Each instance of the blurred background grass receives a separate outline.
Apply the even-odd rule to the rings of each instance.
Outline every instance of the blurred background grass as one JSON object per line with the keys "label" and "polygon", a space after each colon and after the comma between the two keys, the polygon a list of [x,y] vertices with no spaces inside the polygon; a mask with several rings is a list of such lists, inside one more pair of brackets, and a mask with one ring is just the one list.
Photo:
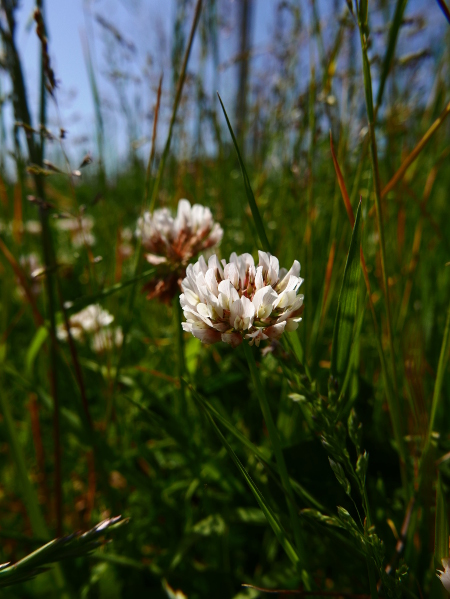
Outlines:
{"label": "blurred background grass", "polygon": [[[434,519],[434,487],[417,496],[417,471],[427,435],[449,299],[449,174],[449,35],[444,2],[369,2],[369,58],[373,88],[387,273],[392,319],[392,345],[390,349],[373,179],[358,26],[346,2],[204,1],[165,167],[155,188],[195,9],[193,1],[177,0],[165,22],[172,28],[169,60],[145,57],[145,44],[112,20],[103,2],[85,4],[84,58],[94,105],[94,121],[80,145],[63,119],[57,120],[54,99],[48,94],[48,121],[40,119],[43,104],[28,98],[39,140],[46,138],[44,156],[51,163],[33,175],[26,133],[13,116],[8,41],[4,34],[1,66],[0,231],[2,245],[0,260],[0,382],[4,408],[9,405],[19,447],[49,535],[88,528],[104,518],[120,514],[132,519],[115,534],[113,544],[61,565],[68,587],[79,597],[174,596],[162,580],[191,597],[258,597],[259,592],[239,588],[242,582],[273,588],[296,588],[300,582],[238,472],[188,391],[185,403],[180,402],[178,353],[172,308],[144,298],[138,283],[131,312],[128,287],[100,300],[119,326],[131,325],[124,347],[95,353],[87,342],[76,346],[92,427],[88,426],[77,372],[67,344],[59,343],[56,354],[35,313],[51,314],[44,276],[30,277],[44,263],[37,211],[47,212],[57,262],[54,315],[62,323],[62,303],[93,296],[135,276],[136,243],[133,233],[147,193],[154,194],[156,207],[175,207],[181,197],[210,207],[225,232],[219,255],[256,251],[260,247],[238,164],[215,91],[221,92],[240,144],[257,203],[274,254],[289,268],[294,258],[301,261],[305,311],[298,332],[306,366],[321,395],[327,395],[334,319],[351,233],[330,150],[329,130],[354,212],[362,198],[364,252],[378,331],[374,327],[360,280],[360,331],[353,348],[345,410],[354,407],[363,425],[363,445],[370,454],[368,482],[373,524],[385,544],[386,564],[393,558],[411,495],[418,501],[402,558],[410,567],[408,592],[440,595],[434,579]],[[291,476],[331,514],[342,504],[354,515],[356,510],[337,484],[320,441],[309,426],[301,405],[288,397],[299,389],[280,364],[291,359],[270,351],[256,354]],[[262,451],[270,455],[270,446],[241,348],[233,350],[223,344],[207,347],[188,335],[183,339],[187,376],[198,391]],[[1,419],[0,562],[15,561],[47,539],[36,533],[5,418]],[[321,591],[368,593],[366,566],[348,539],[310,523],[304,525],[310,576]],[[377,343],[377,338],[393,372],[407,454],[410,494],[403,488]],[[264,463],[231,436],[229,442],[284,524],[282,493]],[[449,451],[449,379],[446,370],[433,430],[440,433],[438,457]],[[77,244],[52,215],[80,215],[92,218],[92,243]],[[48,575],[3,591],[5,597],[61,596]],[[48,371],[56,372],[59,399],[61,516],[58,523],[53,380]],[[157,130],[155,163],[146,178],[160,74],[165,76]],[[270,17],[270,39],[256,46],[255,13],[263,5]],[[17,277],[17,264],[22,268],[35,303],[34,313]],[[429,141],[409,163],[407,158],[429,131]],[[135,20],[146,6],[143,2],[128,7]],[[87,150],[94,160],[74,176]],[[300,508],[318,506],[304,494],[298,498]],[[3,0],[2,30],[13,4]],[[32,83],[38,90],[49,84],[48,64],[39,84]],[[38,185],[44,185],[49,211],[42,207]],[[51,67],[59,61],[52,53],[51,30],[48,50]],[[95,58],[99,46],[110,62]],[[53,6],[42,7],[45,21]],[[401,176],[386,188],[404,164]]]}

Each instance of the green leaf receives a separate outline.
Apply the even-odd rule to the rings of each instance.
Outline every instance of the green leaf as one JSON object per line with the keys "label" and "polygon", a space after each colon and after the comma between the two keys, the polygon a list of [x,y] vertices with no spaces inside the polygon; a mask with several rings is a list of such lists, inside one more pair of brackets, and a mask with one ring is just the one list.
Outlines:
{"label": "green leaf", "polygon": [[33,365],[37,355],[43,344],[48,336],[48,332],[47,327],[41,326],[36,332],[28,348],[25,360],[25,370],[26,376],[31,377]]}
{"label": "green leaf", "polygon": [[330,374],[330,382],[331,388],[335,387],[340,388],[345,376],[349,361],[354,325],[356,317],[358,285],[360,270],[361,217],[361,202],[358,208],[350,246],[347,258],[342,285],[340,292],[336,317],[334,326]]}
{"label": "green leaf", "polygon": [[261,216],[253,193],[248,175],[244,165],[238,145],[226,111],[220,96],[218,93],[218,96],[227,124],[238,158],[244,181],[245,190],[260,241],[263,249],[267,252],[271,251],[270,245],[266,234]]}

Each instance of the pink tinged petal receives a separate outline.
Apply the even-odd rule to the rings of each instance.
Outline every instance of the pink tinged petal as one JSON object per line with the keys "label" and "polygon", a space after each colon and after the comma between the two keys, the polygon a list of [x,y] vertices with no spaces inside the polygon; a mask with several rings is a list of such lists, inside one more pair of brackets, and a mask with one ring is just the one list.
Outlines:
{"label": "pink tinged petal", "polygon": [[234,349],[235,348],[241,344],[243,339],[241,334],[239,333],[222,333],[221,337],[222,341],[226,343],[231,345]]}
{"label": "pink tinged petal", "polygon": [[285,330],[286,322],[283,322],[276,324],[266,328],[264,330],[265,333],[269,338],[276,339],[280,338]]}
{"label": "pink tinged petal", "polygon": [[219,322],[217,323],[213,323],[213,328],[222,333],[227,332],[225,331],[229,330],[229,324],[225,322]]}
{"label": "pink tinged petal", "polygon": [[208,327],[204,329],[200,328],[192,328],[192,332],[193,336],[199,339],[202,343],[207,344],[213,344],[218,342],[221,340],[221,336],[220,332],[219,332],[214,329]]}
{"label": "pink tinged petal", "polygon": [[257,344],[255,345],[259,347],[260,342],[269,338],[268,337],[264,332],[264,329],[257,329],[257,330],[253,332],[246,335],[245,338],[250,340],[249,345]]}

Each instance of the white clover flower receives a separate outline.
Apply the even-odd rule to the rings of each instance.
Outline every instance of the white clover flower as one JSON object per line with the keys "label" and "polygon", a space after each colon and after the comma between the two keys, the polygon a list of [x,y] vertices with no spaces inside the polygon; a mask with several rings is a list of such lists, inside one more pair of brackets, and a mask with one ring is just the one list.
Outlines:
{"label": "white clover flower", "polygon": [[211,344],[221,340],[235,347],[239,345],[244,338],[257,345],[263,340],[282,337],[283,332],[296,330],[301,319],[301,314],[304,296],[298,293],[303,280],[300,276],[300,264],[296,260],[289,271],[279,268],[278,258],[259,250],[259,263],[256,268],[251,254],[231,254],[229,264],[224,259],[220,263],[216,255],[211,256],[207,265],[202,255],[194,265],[188,265],[185,278],[182,283],[183,294],[179,297],[186,321],[182,325],[184,330],[190,332],[204,343]]}
{"label": "white clover flower", "polygon": [[443,558],[441,561],[444,571],[438,570],[437,571],[437,575],[447,592],[450,592],[450,559],[448,558]]}
{"label": "white clover flower", "polygon": [[[108,311],[103,309],[99,304],[93,304],[88,306],[79,312],[73,315],[69,319],[70,331],[72,338],[83,341],[85,333],[96,333],[113,322],[114,318]],[[61,340],[67,340],[68,336],[65,324],[63,323],[57,327],[57,337]]]}
{"label": "white clover flower", "polygon": [[219,244],[223,235],[223,231],[219,224],[214,222],[210,209],[198,204],[191,205],[187,199],[181,199],[178,204],[177,214],[174,219],[167,208],[154,210],[153,214],[147,212],[139,219],[136,234],[142,237],[143,247],[147,250],[146,259],[152,264],[173,263],[186,265],[190,259],[206,249]]}
{"label": "white clover flower", "polygon": [[223,231],[219,224],[214,222],[210,209],[198,204],[192,206],[188,200],[182,198],[178,204],[177,214],[175,219],[167,208],[154,210],[153,214],[146,212],[138,221],[136,235],[141,237],[146,259],[151,264],[157,266],[164,266],[163,275],[152,280],[144,287],[148,300],[158,296],[162,301],[170,301],[179,290],[179,280],[185,276],[185,269],[190,260],[201,252],[218,245],[222,241]]}

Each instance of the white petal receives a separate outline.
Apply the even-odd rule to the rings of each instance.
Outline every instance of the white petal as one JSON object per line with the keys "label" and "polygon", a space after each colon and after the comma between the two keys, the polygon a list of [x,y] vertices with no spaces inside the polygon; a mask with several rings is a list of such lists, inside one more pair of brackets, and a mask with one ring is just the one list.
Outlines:
{"label": "white petal", "polygon": [[254,307],[251,301],[244,296],[233,302],[230,309],[230,323],[233,328],[237,330],[246,330],[252,325],[254,316]]}
{"label": "white petal", "polygon": [[253,298],[252,302],[254,306],[255,312],[255,318],[260,319],[266,318],[271,314],[273,305],[278,299],[277,295],[270,285],[257,290]]}

